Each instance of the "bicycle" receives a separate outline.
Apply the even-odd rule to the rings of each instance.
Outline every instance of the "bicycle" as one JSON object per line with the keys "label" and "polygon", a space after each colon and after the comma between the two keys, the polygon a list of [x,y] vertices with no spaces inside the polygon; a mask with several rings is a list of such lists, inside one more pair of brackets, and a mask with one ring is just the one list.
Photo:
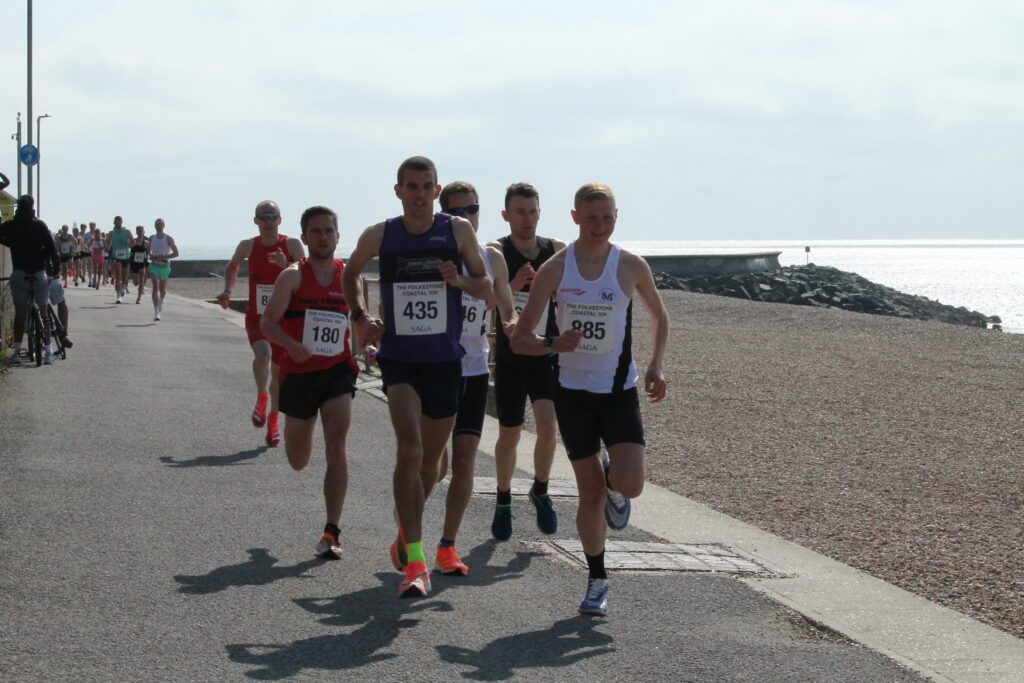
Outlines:
{"label": "bicycle", "polygon": [[[41,312],[37,305],[35,297],[36,277],[32,275],[26,275],[25,280],[29,285],[29,307],[26,319],[26,332],[28,339],[28,359],[35,362],[38,368],[44,361],[45,329]],[[49,303],[46,308],[50,308]]]}

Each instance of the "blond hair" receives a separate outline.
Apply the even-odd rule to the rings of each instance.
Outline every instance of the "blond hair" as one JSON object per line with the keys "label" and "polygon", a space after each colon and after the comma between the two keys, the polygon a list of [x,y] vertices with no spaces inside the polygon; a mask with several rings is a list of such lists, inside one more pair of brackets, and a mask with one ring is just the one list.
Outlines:
{"label": "blond hair", "polygon": [[578,209],[581,203],[591,201],[608,199],[614,202],[616,198],[610,187],[602,183],[592,182],[580,187],[577,191],[574,198],[574,206]]}

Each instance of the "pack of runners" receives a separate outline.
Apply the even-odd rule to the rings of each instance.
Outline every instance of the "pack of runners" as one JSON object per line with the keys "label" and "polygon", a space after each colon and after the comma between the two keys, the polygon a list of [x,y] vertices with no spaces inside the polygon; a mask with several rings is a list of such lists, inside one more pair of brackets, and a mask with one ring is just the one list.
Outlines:
{"label": "pack of runners", "polygon": [[[274,201],[259,202],[253,218],[260,235],[240,242],[229,264],[218,301],[227,309],[243,261],[249,261],[247,324],[257,395],[251,421],[257,427],[267,426],[266,444],[279,444],[278,410],[284,414],[284,446],[290,466],[300,471],[310,463],[317,418],[323,422],[327,466],[324,478],[326,524],[314,551],[326,560],[341,557],[341,516],[348,484],[346,445],[358,371],[351,345],[355,333],[379,367],[396,442],[393,482],[396,534],[389,551],[392,563],[403,575],[397,589],[400,597],[423,597],[431,591],[430,569],[423,543],[424,504],[450,464],[452,474],[445,502],[444,524],[433,557],[434,570],[450,576],[468,575],[470,568],[459,558],[455,542],[472,490],[474,461],[483,426],[489,379],[487,311],[498,309],[494,377],[500,430],[496,445],[497,499],[491,530],[500,541],[512,536],[511,481],[528,398],[536,421],[535,479],[529,493],[540,531],[555,534],[559,522],[547,488],[558,431],[573,467],[579,492],[576,525],[588,564],[588,583],[578,612],[599,615],[608,613],[608,578],[603,559],[607,526],[621,530],[628,522],[632,500],[642,492],[645,473],[638,381],[651,402],[662,401],[668,389],[661,367],[668,333],[668,317],[647,262],[610,242],[618,218],[614,194],[605,184],[588,183],[577,191],[571,216],[580,234],[569,244],[538,236],[539,193],[525,182],[509,186],[501,213],[511,234],[483,247],[476,239],[480,210],[478,191],[467,181],[439,185],[435,165],[425,157],[411,157],[400,165],[394,190],[403,212],[364,230],[348,262],[333,258],[339,239],[337,214],[325,206],[312,206],[300,216],[301,241],[280,234],[281,211]],[[631,352],[633,294],[649,311],[653,355],[641,380]],[[378,259],[380,307],[369,312],[361,276],[374,259]]]}

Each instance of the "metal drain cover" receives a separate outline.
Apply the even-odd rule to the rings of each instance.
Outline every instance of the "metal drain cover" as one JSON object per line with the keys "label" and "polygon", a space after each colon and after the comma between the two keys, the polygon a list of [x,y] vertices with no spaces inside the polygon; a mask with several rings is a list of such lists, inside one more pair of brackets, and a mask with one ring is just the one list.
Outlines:
{"label": "metal drain cover", "polygon": [[[578,498],[578,492],[575,482],[552,480],[548,484],[548,493],[551,497]],[[492,477],[474,477],[473,493],[481,495],[496,495],[496,479]],[[533,484],[533,479],[513,479],[511,483],[511,494],[515,496],[527,496]]]}
{"label": "metal drain cover", "polygon": [[[715,544],[681,544],[608,540],[605,547],[605,565],[607,569],[626,570],[722,572],[748,575],[753,574],[770,574],[770,572],[751,560],[740,556],[723,546]],[[586,562],[581,543],[575,540],[559,540],[548,542],[562,553],[585,567]]]}

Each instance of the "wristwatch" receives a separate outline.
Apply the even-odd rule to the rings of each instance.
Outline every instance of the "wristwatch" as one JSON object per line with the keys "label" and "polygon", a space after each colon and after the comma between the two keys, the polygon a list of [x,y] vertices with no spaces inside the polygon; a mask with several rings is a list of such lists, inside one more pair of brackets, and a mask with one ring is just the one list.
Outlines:
{"label": "wristwatch", "polygon": [[356,322],[363,317],[365,313],[365,309],[361,307],[358,307],[351,312],[350,319],[352,322]]}
{"label": "wristwatch", "polygon": [[549,335],[544,335],[544,347],[550,351],[555,338]]}

